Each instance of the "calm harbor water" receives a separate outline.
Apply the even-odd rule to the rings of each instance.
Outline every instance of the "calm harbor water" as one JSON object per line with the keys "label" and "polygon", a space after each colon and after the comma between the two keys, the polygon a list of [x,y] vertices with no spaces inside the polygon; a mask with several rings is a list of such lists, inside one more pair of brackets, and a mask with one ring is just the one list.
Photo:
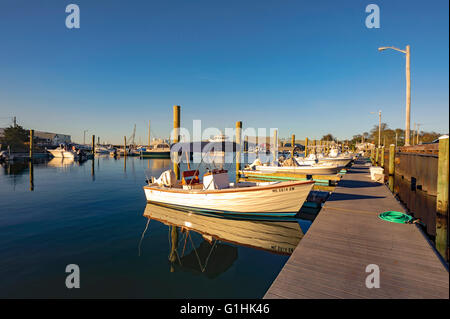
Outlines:
{"label": "calm harbor water", "polygon": [[[55,159],[35,164],[31,167],[28,163],[0,166],[0,297],[7,298],[174,298],[261,298],[287,260],[290,252],[311,223],[300,219],[289,222],[233,221],[188,214],[146,204],[143,188],[146,174],[157,176],[172,165],[170,160],[152,160],[130,157],[125,160],[103,157],[79,164]],[[81,289],[67,289],[65,285],[67,264],[76,264],[80,267]],[[141,243],[141,237],[149,219],[143,214],[150,215],[150,222]],[[235,176],[231,168],[229,176]]]}

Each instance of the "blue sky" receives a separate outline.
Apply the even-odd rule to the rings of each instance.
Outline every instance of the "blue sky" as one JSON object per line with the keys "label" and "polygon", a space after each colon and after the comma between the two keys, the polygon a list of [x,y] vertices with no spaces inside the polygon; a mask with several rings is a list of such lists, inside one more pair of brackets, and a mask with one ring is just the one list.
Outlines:
{"label": "blue sky", "polygon": [[[361,1],[357,0],[327,1],[136,1],[96,0],[46,1],[0,0],[0,127],[12,122],[7,117],[17,116],[19,123],[27,128],[70,134],[75,141],[82,141],[84,129],[106,141],[121,143],[124,135],[131,135],[133,125],[137,125],[137,141],[146,142],[148,120],[152,120],[152,134],[161,137],[168,135],[172,124],[172,105],[181,104],[182,125],[190,129],[194,119],[201,119],[204,127],[234,127],[236,121],[241,120],[244,127],[278,127],[280,138],[294,133],[299,137],[319,138],[329,132],[341,139],[369,130],[378,120],[373,111],[382,110],[383,119],[391,128],[404,127],[405,93],[405,60],[403,55],[394,51],[377,52],[379,46],[411,47],[412,99],[411,123],[420,122],[424,130],[449,132],[449,9],[447,0],[423,1]],[[65,25],[65,6],[71,3],[79,4],[81,14],[81,28],[69,30]],[[365,7],[371,3],[379,4],[381,16],[381,29],[367,29]]]}

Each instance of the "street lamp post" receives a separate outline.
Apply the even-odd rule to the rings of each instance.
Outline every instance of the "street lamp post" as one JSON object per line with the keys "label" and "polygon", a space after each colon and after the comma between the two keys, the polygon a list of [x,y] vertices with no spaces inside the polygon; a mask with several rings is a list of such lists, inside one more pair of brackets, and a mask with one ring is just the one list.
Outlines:
{"label": "street lamp post", "polygon": [[411,46],[407,45],[405,50],[403,50],[390,46],[392,47],[382,47],[378,48],[379,51],[383,51],[387,49],[391,49],[404,53],[406,57],[406,112],[405,135],[405,146],[409,146],[410,144],[410,114],[411,98],[411,94],[410,71],[410,47]]}
{"label": "street lamp post", "polygon": [[[380,109],[378,113],[379,117],[379,121],[378,136],[378,147],[381,147],[381,111]],[[371,112],[371,114],[375,114],[375,112]]]}

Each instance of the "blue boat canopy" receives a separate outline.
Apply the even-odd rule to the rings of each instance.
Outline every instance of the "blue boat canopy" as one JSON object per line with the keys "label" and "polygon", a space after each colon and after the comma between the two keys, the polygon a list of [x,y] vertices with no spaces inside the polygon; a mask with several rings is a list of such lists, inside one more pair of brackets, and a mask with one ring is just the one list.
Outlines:
{"label": "blue boat canopy", "polygon": [[201,141],[197,142],[189,142],[175,143],[170,146],[171,152],[176,152],[183,153],[187,152],[189,153],[193,152],[197,153],[204,152],[204,153],[209,152],[236,152],[243,149],[240,145],[234,142],[229,142],[225,141],[221,142],[216,142]]}

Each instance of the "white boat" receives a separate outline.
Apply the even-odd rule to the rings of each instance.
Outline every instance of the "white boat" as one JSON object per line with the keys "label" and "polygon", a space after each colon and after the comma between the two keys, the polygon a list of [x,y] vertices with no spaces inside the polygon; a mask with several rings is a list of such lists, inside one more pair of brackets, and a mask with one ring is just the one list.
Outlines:
{"label": "white boat", "polygon": [[229,183],[227,170],[214,170],[205,174],[201,184],[198,178],[198,171],[191,171],[183,172],[183,178],[181,182],[176,180],[173,172],[170,170],[163,173],[159,179],[154,179],[143,188],[148,202],[155,203],[188,211],[226,215],[276,216],[296,216],[313,186],[314,181],[255,183],[251,182]]}
{"label": "white boat", "polygon": [[47,150],[48,152],[52,154],[53,157],[60,158],[65,158],[74,159],[78,157],[78,154],[73,150],[67,150],[62,147],[58,147],[58,148],[50,150]]}
{"label": "white boat", "polygon": [[264,172],[281,173],[279,172],[292,173],[305,174],[310,175],[314,174],[321,175],[335,175],[340,171],[341,167],[335,164],[325,164],[323,165],[317,164],[315,165],[310,165],[288,166],[270,166],[258,165],[254,167],[256,171]]}
{"label": "white boat", "polygon": [[331,152],[334,150],[330,151],[330,152],[329,156],[325,156],[321,153],[317,154],[311,154],[307,158],[308,161],[313,160],[317,161],[318,164],[331,164],[339,166],[341,168],[346,167],[353,159],[353,155],[349,155],[336,152]]}
{"label": "white boat", "polygon": [[107,147],[98,145],[95,148],[95,153],[98,154],[110,154],[110,153],[113,149],[111,147]]}

